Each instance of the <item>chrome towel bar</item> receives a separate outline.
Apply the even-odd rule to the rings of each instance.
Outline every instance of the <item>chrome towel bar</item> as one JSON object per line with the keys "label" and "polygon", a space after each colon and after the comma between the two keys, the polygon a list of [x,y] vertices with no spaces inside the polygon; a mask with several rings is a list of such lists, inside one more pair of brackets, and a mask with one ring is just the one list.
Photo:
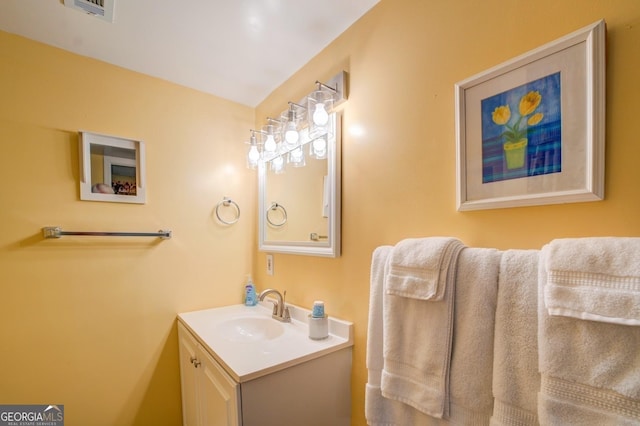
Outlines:
{"label": "chrome towel bar", "polygon": [[171,239],[171,230],[160,230],[154,233],[136,232],[94,232],[72,231],[63,231],[61,227],[44,227],[42,230],[45,239],[55,238],[59,238],[63,236],[113,236],[136,237],[158,237],[162,239]]}

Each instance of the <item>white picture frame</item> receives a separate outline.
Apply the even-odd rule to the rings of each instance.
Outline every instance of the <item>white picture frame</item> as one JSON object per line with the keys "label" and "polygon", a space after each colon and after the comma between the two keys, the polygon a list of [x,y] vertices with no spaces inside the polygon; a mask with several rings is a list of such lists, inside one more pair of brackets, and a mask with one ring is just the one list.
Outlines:
{"label": "white picture frame", "polygon": [[[457,210],[463,211],[603,200],[604,196],[605,111],[605,22],[601,20],[559,39],[455,84],[456,124],[456,145]],[[519,143],[514,142],[518,136],[522,136]]]}
{"label": "white picture frame", "polygon": [[145,149],[144,142],[140,141],[84,131],[79,131],[80,183],[80,200],[127,203],[146,204]]}

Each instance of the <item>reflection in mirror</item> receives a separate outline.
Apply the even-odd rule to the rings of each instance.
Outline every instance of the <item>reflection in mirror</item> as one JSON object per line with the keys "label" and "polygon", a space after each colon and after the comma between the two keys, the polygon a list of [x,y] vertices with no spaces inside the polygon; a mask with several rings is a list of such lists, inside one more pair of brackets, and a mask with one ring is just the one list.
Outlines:
{"label": "reflection in mirror", "polygon": [[[319,140],[324,148],[326,142],[326,154],[316,158],[309,154],[314,148],[314,141],[309,136],[307,129],[301,131],[302,151],[304,155],[305,167],[295,167],[295,161],[290,159],[283,172],[276,170],[268,163],[259,163],[259,247],[261,251],[336,257],[340,255],[340,147],[341,137],[340,114],[332,113],[330,123],[330,131]],[[315,142],[316,151],[320,144]]]}
{"label": "reflection in mirror", "polygon": [[84,200],[131,203],[146,203],[146,186],[144,180],[144,161],[145,155],[143,142],[86,132],[80,132],[80,198]]}
{"label": "reflection in mirror", "polygon": [[[267,210],[265,214],[265,218],[270,228],[279,228],[285,225],[288,219],[287,212],[284,206],[275,202],[274,201]],[[271,237],[268,239],[272,239]]]}

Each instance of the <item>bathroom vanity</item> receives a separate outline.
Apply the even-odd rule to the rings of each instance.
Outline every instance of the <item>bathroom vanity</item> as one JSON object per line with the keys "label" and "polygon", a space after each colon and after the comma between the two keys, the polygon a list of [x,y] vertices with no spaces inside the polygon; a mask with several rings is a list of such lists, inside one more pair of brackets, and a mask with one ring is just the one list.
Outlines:
{"label": "bathroom vanity", "polygon": [[311,426],[350,425],[351,399],[350,392],[353,324],[329,317],[329,337],[321,340],[309,340],[307,320],[310,311],[288,304],[292,322],[280,322],[271,317],[272,312],[270,303],[262,302],[254,307],[237,305],[179,314],[178,319],[179,349],[183,412],[183,425],[188,426],[201,425],[211,426],[224,425],[261,426],[304,425]]}

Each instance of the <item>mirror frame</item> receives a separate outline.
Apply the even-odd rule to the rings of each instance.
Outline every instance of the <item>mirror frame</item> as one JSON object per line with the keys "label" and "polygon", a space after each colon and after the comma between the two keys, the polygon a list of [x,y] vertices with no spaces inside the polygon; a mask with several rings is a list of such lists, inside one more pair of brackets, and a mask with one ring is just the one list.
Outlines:
{"label": "mirror frame", "polygon": [[328,138],[327,167],[329,194],[328,237],[326,242],[286,241],[267,241],[267,225],[266,217],[269,207],[266,197],[266,187],[267,165],[260,161],[258,167],[258,219],[259,251],[274,253],[295,254],[338,258],[341,254],[341,151],[342,129],[342,113],[333,112],[335,127],[332,136]]}
{"label": "mirror frame", "polygon": [[[83,131],[79,131],[80,185],[80,200],[108,202],[133,203],[144,204],[146,200],[145,157],[145,147],[143,141],[138,141]],[[135,160],[123,160],[127,162],[133,161],[136,169],[136,195],[111,194],[97,193],[92,192],[91,149],[91,145],[99,145],[123,149],[127,149],[135,151]],[[133,164],[122,164],[130,166]]]}

